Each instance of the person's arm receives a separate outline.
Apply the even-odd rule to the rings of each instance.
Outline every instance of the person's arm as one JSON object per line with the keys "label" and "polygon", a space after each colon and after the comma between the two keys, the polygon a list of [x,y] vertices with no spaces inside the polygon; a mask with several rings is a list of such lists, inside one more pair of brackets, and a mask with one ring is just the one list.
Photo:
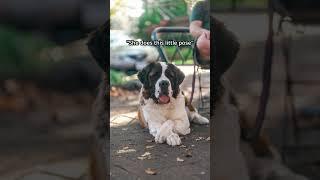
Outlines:
{"label": "person's arm", "polygon": [[202,21],[198,20],[193,21],[191,22],[189,27],[191,35],[196,38],[198,38],[201,34],[205,33],[206,34],[210,37],[210,31],[206,30],[207,29],[202,28]]}
{"label": "person's arm", "polygon": [[205,33],[207,37],[210,37],[210,31],[207,30],[203,28],[203,24],[204,14],[203,15],[205,3],[200,1],[193,7],[192,12],[190,18],[190,26],[189,24],[190,33],[191,33],[193,37],[198,38],[201,34]]}

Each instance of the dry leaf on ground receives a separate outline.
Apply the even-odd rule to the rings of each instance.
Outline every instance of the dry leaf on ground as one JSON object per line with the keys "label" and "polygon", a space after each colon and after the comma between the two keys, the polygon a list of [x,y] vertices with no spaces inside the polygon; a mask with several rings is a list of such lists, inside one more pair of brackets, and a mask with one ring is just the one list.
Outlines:
{"label": "dry leaf on ground", "polygon": [[144,147],[147,149],[153,148],[155,146],[153,145],[149,146]]}
{"label": "dry leaf on ground", "polygon": [[185,155],[185,157],[192,157],[192,154],[189,150]]}
{"label": "dry leaf on ground", "polygon": [[146,170],[145,168],[145,173],[151,175],[156,175],[157,173],[155,169],[147,168]]}
{"label": "dry leaf on ground", "polygon": [[125,147],[122,149],[117,151],[117,154],[121,154],[125,153],[136,152],[136,150],[134,149],[129,149],[129,147]]}
{"label": "dry leaf on ground", "polygon": [[206,139],[203,137],[199,137],[195,140],[198,141]]}
{"label": "dry leaf on ground", "polygon": [[178,157],[177,158],[176,160],[179,162],[184,162],[184,159],[182,159]]}
{"label": "dry leaf on ground", "polygon": [[137,157],[137,159],[142,160],[144,160],[148,158],[146,157]]}
{"label": "dry leaf on ground", "polygon": [[146,152],[142,155],[140,156],[143,157],[151,155],[151,153],[150,152]]}

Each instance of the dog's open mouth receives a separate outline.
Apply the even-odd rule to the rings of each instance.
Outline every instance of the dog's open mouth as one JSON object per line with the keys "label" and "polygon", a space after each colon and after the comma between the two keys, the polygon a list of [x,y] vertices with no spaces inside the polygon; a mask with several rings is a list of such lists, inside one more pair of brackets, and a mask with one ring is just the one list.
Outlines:
{"label": "dog's open mouth", "polygon": [[168,104],[170,101],[170,97],[167,95],[160,95],[158,99],[159,104]]}

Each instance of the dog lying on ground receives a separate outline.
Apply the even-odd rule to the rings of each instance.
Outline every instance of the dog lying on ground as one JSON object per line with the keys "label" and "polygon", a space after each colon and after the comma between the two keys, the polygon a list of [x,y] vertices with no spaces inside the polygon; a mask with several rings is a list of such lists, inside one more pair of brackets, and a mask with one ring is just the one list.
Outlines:
{"label": "dog lying on ground", "polygon": [[138,77],[143,85],[139,98],[140,106],[138,115],[141,126],[149,128],[150,134],[154,136],[157,143],[163,143],[165,142],[169,145],[173,146],[182,144],[179,135],[185,135],[190,133],[190,125],[189,121],[201,124],[208,124],[209,120],[199,114],[194,107],[190,106],[185,97],[180,89],[180,86],[186,76],[174,64],[167,64],[163,62],[153,62],[146,66],[143,70],[138,73]]}

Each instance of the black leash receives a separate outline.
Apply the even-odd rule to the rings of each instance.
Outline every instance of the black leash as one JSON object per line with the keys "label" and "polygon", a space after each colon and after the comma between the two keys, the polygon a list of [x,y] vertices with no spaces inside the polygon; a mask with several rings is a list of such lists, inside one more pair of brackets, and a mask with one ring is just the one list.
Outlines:
{"label": "black leash", "polygon": [[271,77],[272,68],[273,50],[274,46],[273,41],[273,34],[274,36],[273,27],[273,19],[274,9],[273,5],[272,0],[269,0],[268,14],[269,20],[269,24],[268,35],[265,46],[264,64],[263,67],[263,84],[262,91],[260,97],[259,109],[258,110],[255,123],[253,129],[247,129],[247,131],[243,132],[244,134],[243,135],[245,140],[255,142],[259,137],[264,123],[266,111],[270,93]]}

